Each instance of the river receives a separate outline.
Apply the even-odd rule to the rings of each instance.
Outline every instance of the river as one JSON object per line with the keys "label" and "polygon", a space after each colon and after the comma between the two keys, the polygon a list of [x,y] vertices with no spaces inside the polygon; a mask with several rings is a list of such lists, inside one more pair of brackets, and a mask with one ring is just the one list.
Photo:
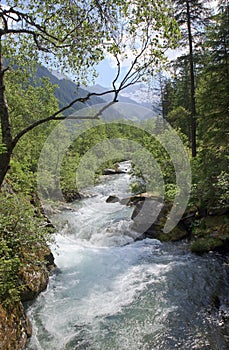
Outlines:
{"label": "river", "polygon": [[103,176],[100,183],[91,190],[95,196],[71,204],[71,210],[62,211],[55,219],[62,222],[62,229],[56,235],[56,244],[52,248],[58,269],[51,279],[48,287],[26,311],[33,325],[33,335],[26,350],[74,350],[78,349],[103,350],[167,350],[182,349],[223,350],[228,348],[226,331],[212,302],[217,294],[223,302],[229,295],[229,287],[226,281],[226,274],[220,257],[212,253],[201,257],[191,254],[186,243],[161,243],[156,240],[147,239],[134,242],[138,234],[130,229],[130,217],[133,209],[118,203],[106,203],[106,198],[111,194],[122,195],[128,192],[129,174],[119,174],[121,175]]}

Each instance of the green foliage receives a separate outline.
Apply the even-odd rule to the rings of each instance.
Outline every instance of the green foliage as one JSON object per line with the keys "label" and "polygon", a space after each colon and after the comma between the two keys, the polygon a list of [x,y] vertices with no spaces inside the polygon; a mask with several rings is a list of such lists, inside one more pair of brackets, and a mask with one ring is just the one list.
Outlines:
{"label": "green foliage", "polygon": [[[98,174],[101,174],[103,169],[110,166],[115,162],[123,159],[132,159],[132,166],[133,180],[131,186],[133,192],[145,192],[147,183],[147,191],[153,192],[156,195],[161,195],[164,191],[164,181],[165,185],[165,193],[168,200],[174,197],[178,190],[176,187],[176,178],[173,165],[170,156],[158,140],[153,136],[158,126],[154,120],[148,120],[139,127],[138,124],[126,125],[121,122],[123,121],[107,124],[99,124],[94,126],[87,123],[88,130],[74,140],[66,153],[61,166],[61,188],[64,193],[68,193],[77,189],[76,181],[79,163],[83,171],[83,176],[80,177],[81,181],[79,185],[83,186],[88,183],[88,179],[94,179],[95,183]],[[168,138],[172,136],[166,129],[160,136],[161,139],[168,142]],[[115,150],[112,144],[112,139],[120,139],[119,146]],[[176,141],[171,139],[169,145],[176,151]],[[100,159],[106,159],[107,154],[109,159],[100,164]],[[180,134],[186,144],[187,141],[186,137],[180,133]],[[50,176],[44,175],[50,180],[54,174]],[[152,135],[145,131],[146,127],[152,134]],[[90,149],[96,153],[91,152],[87,153]],[[103,145],[99,148],[95,148],[99,145]]]}
{"label": "green foliage", "polygon": [[23,288],[23,286],[18,278],[19,272],[21,267],[26,264],[34,263],[39,265],[42,258],[40,254],[41,249],[46,246],[47,242],[51,240],[51,237],[48,231],[44,226],[44,218],[38,216],[37,210],[34,208],[24,194],[9,193],[7,190],[3,190],[1,194],[0,209],[0,231],[1,233],[0,242],[0,301],[6,305],[12,304],[20,299],[20,293]]}
{"label": "green foliage", "polygon": [[215,22],[209,27],[207,32],[205,46],[209,53],[204,58],[204,63],[200,78],[199,87],[197,91],[197,106],[200,117],[198,122],[199,136],[199,164],[200,190],[204,191],[205,206],[212,207],[225,206],[225,201],[223,198],[223,193],[228,180],[228,154],[227,156],[228,143],[227,139],[229,127],[229,62],[228,58],[229,38],[228,9],[215,17]]}
{"label": "green foliage", "polygon": [[[13,130],[14,137],[21,129],[26,127],[33,122],[46,117],[58,109],[58,102],[54,95],[54,86],[45,78],[31,84],[31,77],[25,73],[27,72],[16,69],[11,71],[7,74],[6,85],[6,91],[8,95],[8,104],[12,122],[15,126]],[[9,176],[14,184],[14,189],[18,191],[23,191],[28,194],[36,191],[36,178],[35,174],[37,169],[37,162],[39,158],[42,147],[52,129],[56,126],[56,122],[53,122],[40,126],[26,134],[20,141],[14,151],[10,169]]]}
{"label": "green foliage", "polygon": [[177,106],[179,107],[175,108],[169,112],[166,119],[176,130],[181,130],[181,132],[190,138],[190,112],[187,110],[182,106]]}
{"label": "green foliage", "polygon": [[[227,155],[228,143],[227,139],[229,127],[229,70],[228,47],[229,39],[228,8],[226,5],[221,7],[219,13],[208,20],[204,27],[198,27],[198,29],[202,29],[204,34],[204,40],[200,47],[193,47],[195,54],[193,58],[195,65],[195,72],[196,88],[195,98],[197,117],[197,143],[198,149],[197,156],[192,161],[193,186],[191,199],[189,204],[190,208],[194,206],[204,209],[208,211],[212,208],[221,208],[228,205],[226,201],[228,181],[228,153]],[[186,55],[178,58],[173,64],[174,75],[163,82],[162,91],[163,112],[166,118],[172,126],[179,130],[191,140],[190,129],[190,82],[189,61],[190,57]],[[191,24],[203,17],[204,12],[202,10],[204,1],[198,2],[189,2],[191,12]],[[175,3],[179,5],[177,9],[179,21],[183,19],[184,24],[187,20],[185,10],[187,2],[179,0]],[[192,39],[195,42],[203,37],[194,35]],[[184,36],[182,41],[187,43]],[[192,28],[194,34],[196,29]],[[183,28],[183,32],[188,29]]]}
{"label": "green foliage", "polygon": [[[169,2],[163,1],[145,1],[143,6],[142,1],[137,0],[134,7],[131,1],[108,0],[110,2],[99,2],[92,0],[72,2],[66,1],[29,1],[21,0],[17,1],[5,1],[12,11],[3,15],[6,22],[9,16],[18,18],[17,25],[18,31],[5,32],[5,37],[3,51],[4,56],[13,59],[18,54],[20,65],[26,66],[31,58],[45,62],[48,67],[60,69],[65,72],[72,72],[78,82],[84,82],[91,73],[91,69],[98,61],[102,60],[107,52],[122,59],[126,58],[126,50],[131,50],[134,55],[138,55],[147,41],[147,48],[142,56],[142,62],[137,62],[136,68],[148,66],[149,62],[158,63],[163,60],[163,52],[166,47],[175,47],[179,31],[177,24],[171,14],[172,9]],[[92,70],[92,75],[96,73]]]}
{"label": "green foliage", "polygon": [[[70,146],[63,159],[61,166],[61,187],[63,192],[67,193],[77,189],[76,179],[81,188],[89,184],[92,180],[96,182],[99,174],[102,174],[103,169],[112,166],[115,162],[123,159],[123,155],[128,153],[126,146],[120,141],[117,150],[112,144],[112,139],[119,139],[126,140],[131,137],[131,130],[135,130],[135,134],[137,128],[129,125],[124,125],[120,120],[120,125],[119,122],[105,124],[101,123],[89,122],[84,123],[86,131],[76,137],[74,141],[70,142]],[[78,165],[82,169],[83,173],[78,173]]]}
{"label": "green foliage", "polygon": [[[132,165],[133,180],[131,185],[134,192],[144,192],[147,184],[147,190],[157,195],[164,193],[164,183],[167,185],[165,193],[168,193],[168,200],[176,193],[176,178],[172,161],[170,156],[158,140],[152,135],[156,133],[157,123],[153,120],[148,120],[140,126],[137,124],[123,124],[122,121],[113,123],[95,125],[86,123],[87,131],[77,137],[75,141],[70,142],[71,145],[65,155],[61,167],[61,187],[63,192],[66,193],[77,190],[76,178],[80,179],[80,187],[85,186],[92,178],[95,183],[98,175],[101,174],[103,169],[123,159],[131,159]],[[160,136],[166,143],[171,135],[166,129]],[[169,145],[176,151],[176,141],[171,139]],[[114,148],[112,142],[115,138],[120,140]],[[55,174],[45,175],[50,182]],[[78,174],[78,165],[83,169],[83,174]],[[144,131],[146,127],[152,134]],[[105,160],[100,164],[101,159]],[[54,149],[51,154],[55,153]],[[186,141],[184,136],[184,143]]]}
{"label": "green foliage", "polygon": [[169,183],[165,185],[165,191],[166,199],[169,201],[173,201],[175,197],[178,192],[178,190],[177,186],[173,183]]}
{"label": "green foliage", "polygon": [[215,197],[216,206],[218,207],[222,207],[229,206],[229,173],[222,171],[217,177],[217,181],[213,185],[215,189]]}
{"label": "green foliage", "polygon": [[[58,108],[58,102],[54,95],[55,87],[46,76],[37,80],[33,80],[26,69],[22,69],[19,67],[11,70],[7,73],[6,80],[6,93],[8,97],[9,112],[14,126],[13,130],[14,136],[21,130],[37,120],[47,117],[55,112]],[[49,128],[50,131],[50,126],[44,125],[46,126],[42,126],[42,130]],[[33,73],[39,68],[36,66]]]}
{"label": "green foliage", "polygon": [[8,247],[7,242],[1,237],[0,244],[0,302],[7,306],[8,304],[12,304],[20,300],[20,289],[17,284],[18,275],[20,266],[20,260],[17,255],[12,253],[12,249]]}

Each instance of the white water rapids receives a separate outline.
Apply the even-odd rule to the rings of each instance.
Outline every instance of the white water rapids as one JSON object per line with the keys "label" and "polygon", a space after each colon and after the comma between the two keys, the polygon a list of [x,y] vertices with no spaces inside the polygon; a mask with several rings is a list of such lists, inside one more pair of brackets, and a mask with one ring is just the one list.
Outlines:
{"label": "white water rapids", "polygon": [[162,244],[158,241],[147,239],[135,242],[137,234],[129,229],[131,213],[133,209],[117,203],[106,203],[106,198],[111,194],[122,195],[128,192],[129,174],[104,176],[101,183],[92,190],[97,195],[72,204],[72,211],[63,211],[57,218],[63,222],[63,230],[56,235],[56,246],[52,248],[59,271],[51,277],[48,288],[28,308],[27,312],[33,326],[33,335],[27,347],[28,350],[74,350],[78,349],[103,350],[149,350],[200,349],[204,350],[227,349],[226,339],[221,328],[217,325],[217,319],[209,315],[208,309],[213,295],[225,296],[225,273],[216,255],[198,257],[188,252],[184,244]]}

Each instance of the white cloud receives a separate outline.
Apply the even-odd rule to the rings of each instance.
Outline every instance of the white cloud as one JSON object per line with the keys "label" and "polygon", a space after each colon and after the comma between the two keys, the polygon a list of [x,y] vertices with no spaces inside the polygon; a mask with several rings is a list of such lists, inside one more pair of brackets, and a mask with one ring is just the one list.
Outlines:
{"label": "white cloud", "polygon": [[[16,24],[17,26],[17,22],[12,19],[17,19],[17,15],[15,14],[9,13],[9,14],[11,18],[7,18],[7,23],[9,28],[10,28],[14,27],[12,26]],[[10,8],[10,7],[4,4],[0,4],[0,10],[9,10]],[[0,27],[2,27],[3,23],[1,19],[0,22]]]}
{"label": "white cloud", "polygon": [[[131,49],[126,49],[125,52],[125,57],[120,56],[119,59],[121,65],[121,69],[124,68],[130,67],[135,57]],[[106,57],[109,63],[111,68],[117,68],[117,61],[115,57],[111,53],[107,53]]]}

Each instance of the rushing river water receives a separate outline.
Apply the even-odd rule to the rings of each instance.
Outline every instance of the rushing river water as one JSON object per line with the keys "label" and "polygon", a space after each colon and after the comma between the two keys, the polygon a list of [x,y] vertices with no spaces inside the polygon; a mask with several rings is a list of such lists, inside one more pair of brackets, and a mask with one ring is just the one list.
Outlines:
{"label": "rushing river water", "polygon": [[201,257],[190,254],[184,244],[162,244],[158,241],[147,239],[135,242],[137,234],[129,229],[132,209],[118,203],[106,203],[106,198],[111,194],[122,195],[128,192],[129,174],[103,176],[101,183],[93,189],[95,196],[72,204],[72,211],[64,211],[56,218],[63,222],[63,229],[56,237],[56,246],[53,251],[59,270],[52,276],[48,287],[27,310],[33,325],[33,336],[26,349],[33,350],[74,350],[78,349],[103,350],[170,350],[178,349],[187,350],[191,349],[214,350],[228,349],[227,336],[218,316],[218,311],[210,304],[216,295],[225,300],[229,291],[222,263],[218,257],[212,254]]}

